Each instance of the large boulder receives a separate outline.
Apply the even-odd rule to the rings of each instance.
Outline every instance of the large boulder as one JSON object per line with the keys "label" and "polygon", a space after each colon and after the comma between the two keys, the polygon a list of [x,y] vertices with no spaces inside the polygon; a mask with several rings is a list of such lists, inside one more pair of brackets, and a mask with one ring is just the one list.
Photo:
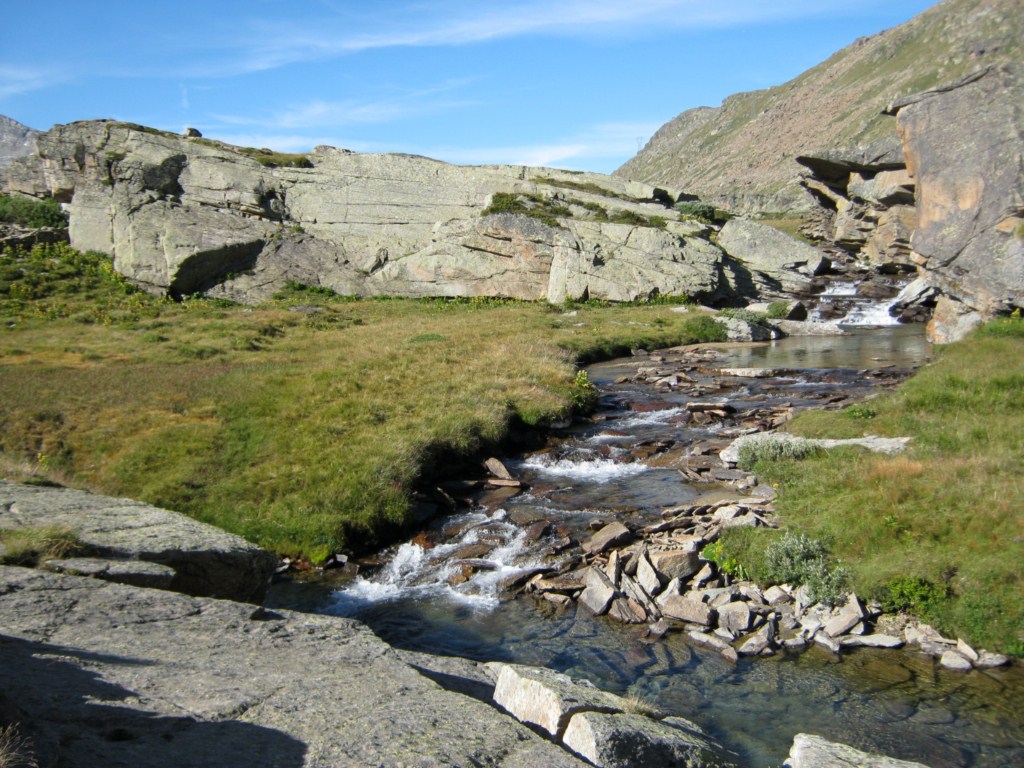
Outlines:
{"label": "large boulder", "polygon": [[584,762],[474,696],[483,676],[462,679],[461,667],[413,660],[415,668],[364,626],[352,620],[284,611],[255,611],[251,605],[139,588],[21,568],[0,567],[0,725],[20,721],[40,764],[84,768],[101,765],[151,768],[192,765],[255,766],[466,766],[583,768]]}
{"label": "large boulder", "polygon": [[896,113],[908,169],[917,184],[917,226],[910,243],[927,281],[960,307],[948,304],[937,312],[929,333],[938,341],[951,341],[963,336],[978,321],[963,319],[976,315],[979,321],[1024,305],[1024,197],[1021,189],[1024,167],[1024,65],[1008,64],[998,67],[990,67],[960,81],[895,103],[889,108]]}
{"label": "large boulder", "polygon": [[733,278],[740,293],[749,293],[748,285],[756,286],[756,293],[767,298],[783,298],[810,292],[812,279],[829,268],[830,262],[820,251],[768,225],[742,218],[735,218],[726,223],[717,236],[718,245],[735,261]]}
{"label": "large boulder", "polygon": [[[175,512],[132,500],[107,497],[73,489],[22,485],[0,480],[0,529],[56,526],[70,529],[91,554],[120,563],[104,565],[93,563],[86,570],[102,578],[112,578],[127,572],[124,561],[144,561],[174,569],[167,588],[190,594],[255,602],[262,600],[277,561],[273,555],[239,537]],[[71,571],[72,567],[55,563],[49,567]],[[141,576],[145,571],[134,569]]]}

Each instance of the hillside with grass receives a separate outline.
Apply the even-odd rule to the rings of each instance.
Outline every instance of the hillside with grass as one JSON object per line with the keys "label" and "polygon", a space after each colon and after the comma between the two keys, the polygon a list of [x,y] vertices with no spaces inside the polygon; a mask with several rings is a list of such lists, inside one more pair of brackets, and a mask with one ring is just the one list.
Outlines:
{"label": "hillside with grass", "polygon": [[903,25],[857,40],[822,63],[786,83],[768,89],[732,95],[719,107],[700,107],[683,112],[660,129],[640,152],[615,172],[618,177],[675,187],[709,199],[733,211],[777,211],[806,206],[808,202],[796,181],[801,170],[795,157],[823,151],[874,147],[865,156],[899,150],[895,121],[882,113],[890,101],[939,86],[987,66],[1021,60],[1024,20],[1018,0],[944,0]]}
{"label": "hillside with grass", "polygon": [[773,581],[766,554],[784,533],[798,533],[826,546],[859,595],[876,599],[889,611],[906,610],[974,643],[1024,656],[1024,488],[1021,477],[1024,449],[1024,320],[1018,315],[986,324],[967,340],[937,349],[935,359],[895,392],[837,411],[810,412],[793,421],[789,431],[807,437],[911,436],[910,450],[898,456],[882,456],[851,448],[815,452],[803,458],[760,459],[752,465],[759,477],[779,488],[778,508],[783,532],[731,531],[722,542],[725,554],[759,580]]}
{"label": "hillside with grass", "polygon": [[513,424],[536,426],[563,418],[592,397],[589,383],[575,371],[575,360],[621,354],[636,346],[654,347],[725,338],[722,327],[706,315],[673,313],[670,306],[583,304],[568,318],[561,305],[499,300],[354,299],[294,284],[263,306],[247,307],[216,300],[190,298],[178,303],[141,292],[113,270],[110,259],[60,245],[0,255],[0,473],[14,479],[58,482],[138,499],[194,515],[276,551],[319,559],[338,551],[362,551],[389,540],[411,519],[413,491],[478,460],[481,451],[500,442]]}

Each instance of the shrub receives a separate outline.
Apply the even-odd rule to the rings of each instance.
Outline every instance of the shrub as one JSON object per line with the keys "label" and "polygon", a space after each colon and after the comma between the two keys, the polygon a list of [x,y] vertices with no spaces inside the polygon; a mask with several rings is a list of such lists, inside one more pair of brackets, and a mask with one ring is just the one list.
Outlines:
{"label": "shrub", "polygon": [[884,610],[891,612],[898,611],[905,611],[923,618],[931,617],[940,603],[948,597],[948,589],[918,576],[899,576],[892,579],[886,584],[879,597]]}
{"label": "shrub", "polygon": [[596,387],[591,381],[585,370],[579,370],[576,375],[570,387],[570,396],[573,413],[586,414],[592,412],[596,406],[599,398],[599,393]]}
{"label": "shrub", "polygon": [[696,200],[689,200],[677,202],[674,207],[677,212],[685,217],[697,219],[711,223],[717,220],[717,213],[715,208],[712,204]]}
{"label": "shrub", "polygon": [[763,461],[773,462],[785,459],[799,460],[818,453],[822,450],[812,441],[783,433],[761,433],[745,440],[740,444],[738,465],[742,468],[748,470],[753,469],[756,464]]}
{"label": "shrub", "polygon": [[67,218],[57,201],[49,198],[40,200],[26,197],[6,195],[0,195],[0,221],[30,228],[53,227],[62,228],[67,226]]}
{"label": "shrub", "polygon": [[833,565],[825,542],[810,538],[805,534],[788,532],[781,537],[773,541],[765,547],[763,568],[765,580],[774,583],[788,583],[808,586],[813,600],[833,605],[842,600],[847,591],[849,572],[845,567]]}
{"label": "shrub", "polygon": [[735,557],[727,554],[723,542],[719,540],[706,545],[702,553],[704,558],[716,565],[719,571],[739,580],[750,580],[749,570]]}
{"label": "shrub", "polygon": [[769,319],[783,319],[789,314],[790,303],[786,301],[775,301],[768,304],[767,317]]}

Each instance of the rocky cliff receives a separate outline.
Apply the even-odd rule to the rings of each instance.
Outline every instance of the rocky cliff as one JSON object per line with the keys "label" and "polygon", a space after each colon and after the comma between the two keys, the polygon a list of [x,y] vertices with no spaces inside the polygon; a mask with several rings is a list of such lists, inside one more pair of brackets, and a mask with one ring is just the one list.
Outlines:
{"label": "rocky cliff", "polygon": [[798,157],[835,149],[876,162],[900,151],[893,121],[882,114],[887,102],[948,83],[987,66],[1018,61],[1021,57],[1024,26],[1019,0],[945,0],[902,25],[859,40],[789,82],[768,89],[729,96],[720,107],[701,107],[683,112],[659,130],[641,152],[614,173],[621,178],[672,186],[715,202],[731,210],[748,212],[807,209],[815,202],[800,187]]}
{"label": "rocky cliff", "polygon": [[515,166],[460,167],[421,157],[395,154],[359,154],[324,146],[307,155],[288,155],[231,146],[199,137],[182,137],[127,123],[94,121],[58,126],[38,138],[38,155],[18,160],[0,177],[0,190],[39,197],[52,196],[67,204],[72,246],[111,254],[117,270],[148,289],[177,296],[201,292],[245,302],[263,301],[290,281],[328,288],[342,295],[493,296],[553,301],[588,298],[624,301],[659,295],[686,295],[705,302],[743,303],[747,299],[808,290],[812,275],[805,258],[790,258],[786,249],[802,250],[799,242],[787,238],[779,252],[746,254],[735,259],[713,242],[711,226],[682,219],[671,207],[677,197],[674,191],[600,175]]}
{"label": "rocky cliff", "polygon": [[16,158],[27,156],[35,153],[35,139],[38,134],[35,130],[0,114],[0,168],[7,166]]}

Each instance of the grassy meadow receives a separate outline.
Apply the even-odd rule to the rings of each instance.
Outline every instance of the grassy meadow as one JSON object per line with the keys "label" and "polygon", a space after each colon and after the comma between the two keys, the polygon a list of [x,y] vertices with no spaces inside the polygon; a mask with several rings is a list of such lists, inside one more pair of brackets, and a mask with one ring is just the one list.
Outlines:
{"label": "grassy meadow", "polygon": [[633,346],[654,347],[724,337],[723,329],[707,316],[673,313],[670,306],[578,306],[573,315],[544,303],[477,300],[352,300],[295,285],[267,306],[252,308],[204,300],[175,303],[137,291],[113,272],[107,258],[56,246],[0,256],[0,472],[15,479],[42,479],[135,498],[181,511],[241,535],[279,553],[301,554],[315,561],[337,550],[358,551],[384,542],[408,521],[411,492],[420,484],[503,439],[511,424],[539,425],[565,416],[588,395],[576,376],[575,361],[621,353]]}
{"label": "grassy meadow", "polygon": [[[760,461],[754,468],[762,480],[777,485],[780,492],[778,507],[783,526],[829,544],[833,556],[848,570],[858,594],[880,600],[887,608],[908,610],[971,642],[1024,656],[1024,332],[1024,319],[1013,317],[994,321],[963,342],[936,349],[935,359],[896,391],[839,411],[806,413],[791,424],[788,431],[808,437],[913,436],[909,451],[891,458],[853,448],[816,453],[799,461]],[[774,535],[738,532],[725,539],[725,549],[756,577],[763,569],[763,552]]]}

